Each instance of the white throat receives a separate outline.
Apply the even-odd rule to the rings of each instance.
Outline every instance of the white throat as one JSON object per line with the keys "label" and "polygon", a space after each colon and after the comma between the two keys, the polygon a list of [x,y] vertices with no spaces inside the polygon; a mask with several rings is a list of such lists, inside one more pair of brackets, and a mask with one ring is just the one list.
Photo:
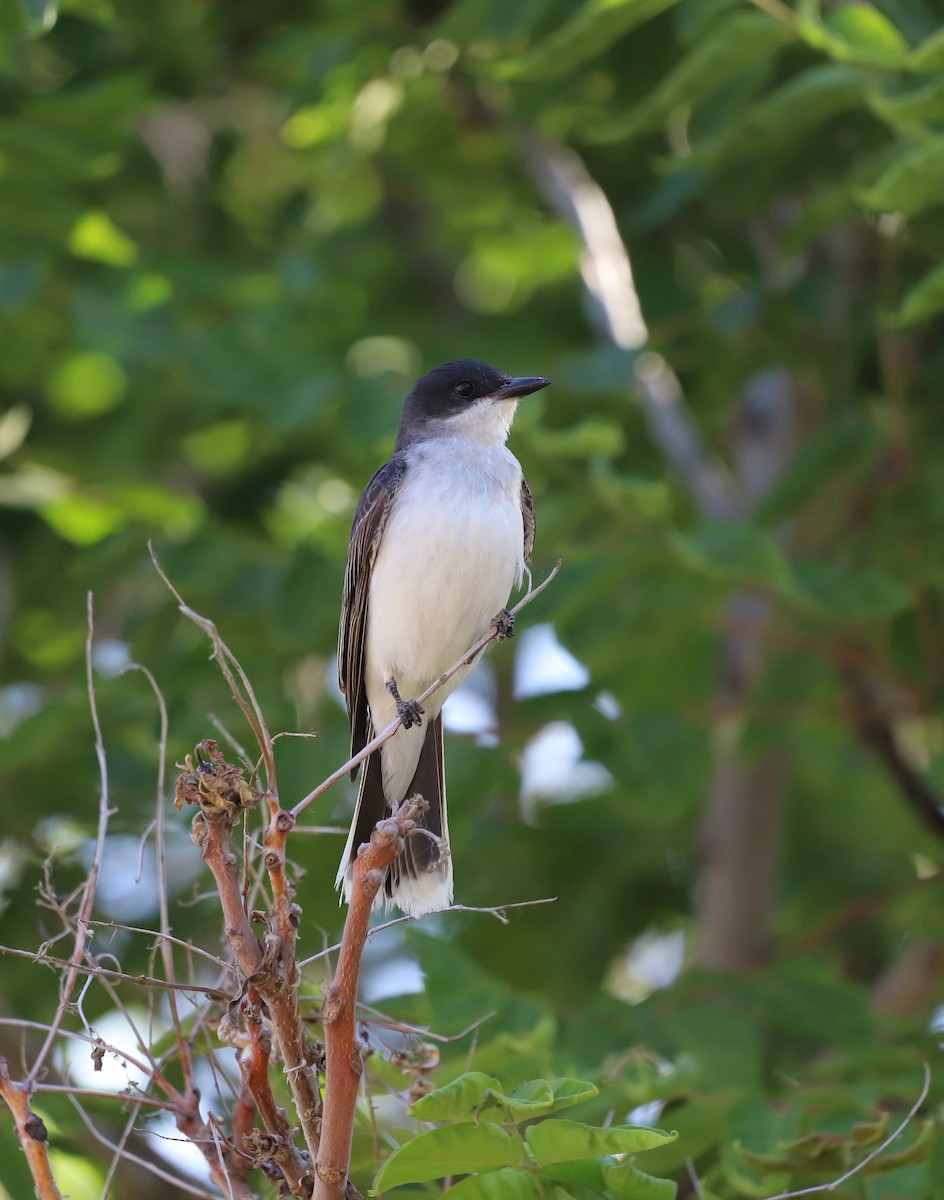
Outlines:
{"label": "white throat", "polygon": [[517,407],[517,401],[484,398],[464,407],[460,410],[438,419],[424,430],[424,436],[462,439],[492,446],[504,445],[507,440]]}

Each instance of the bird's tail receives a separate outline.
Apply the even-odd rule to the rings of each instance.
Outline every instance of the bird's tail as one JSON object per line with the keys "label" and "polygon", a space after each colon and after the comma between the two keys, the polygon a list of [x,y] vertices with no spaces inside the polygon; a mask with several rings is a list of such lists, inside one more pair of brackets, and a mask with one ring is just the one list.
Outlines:
{"label": "bird's tail", "polygon": [[[422,794],[428,806],[417,827],[406,839],[404,848],[388,869],[376,904],[394,905],[410,916],[420,916],[449,907],[453,897],[453,872],[449,846],[444,774],[442,724],[441,713],[427,723],[425,737],[413,778],[404,795]],[[349,902],[354,860],[361,843],[368,842],[375,824],[391,814],[383,789],[381,753],[379,749],[368,759],[362,774],[356,809],[335,884],[343,889],[344,899]]]}

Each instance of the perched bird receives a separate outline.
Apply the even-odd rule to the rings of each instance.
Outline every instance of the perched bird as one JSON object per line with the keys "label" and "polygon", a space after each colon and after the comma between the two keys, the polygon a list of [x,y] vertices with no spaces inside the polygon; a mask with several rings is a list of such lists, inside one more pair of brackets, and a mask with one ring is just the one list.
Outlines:
{"label": "perched bird", "polygon": [[415,699],[485,633],[521,579],[534,541],[534,515],[531,494],[518,462],[505,445],[519,399],[548,386],[549,380],[538,377],[512,377],[478,360],[457,360],[438,366],[416,382],[406,400],[392,457],[374,474],[359,500],[352,525],[345,575],[339,637],[339,683],[347,703],[353,755],[399,714],[403,726],[365,761],[356,809],[336,881],[349,899],[353,860],[375,825],[418,791],[427,802],[424,830],[415,830],[390,868],[380,895],[414,917],[449,906],[453,893],[443,763],[441,706],[472,668],[465,665],[420,707]]}

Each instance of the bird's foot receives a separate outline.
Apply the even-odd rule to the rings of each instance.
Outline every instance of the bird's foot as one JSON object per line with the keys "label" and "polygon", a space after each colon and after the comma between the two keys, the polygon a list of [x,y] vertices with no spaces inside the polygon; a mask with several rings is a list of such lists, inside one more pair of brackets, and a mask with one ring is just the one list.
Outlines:
{"label": "bird's foot", "polygon": [[496,641],[502,641],[515,636],[515,617],[507,609],[503,608],[493,619],[493,625],[496,630]]}
{"label": "bird's foot", "polygon": [[395,679],[392,678],[386,681],[386,688],[395,701],[397,714],[405,729],[422,725],[422,717],[425,711],[416,699],[404,700],[400,696]]}

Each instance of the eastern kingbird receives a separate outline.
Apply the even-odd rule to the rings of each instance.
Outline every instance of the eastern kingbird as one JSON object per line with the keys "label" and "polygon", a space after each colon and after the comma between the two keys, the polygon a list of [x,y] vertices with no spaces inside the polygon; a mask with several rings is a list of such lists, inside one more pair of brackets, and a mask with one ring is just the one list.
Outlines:
{"label": "eastern kingbird", "polygon": [[453,882],[445,797],[441,708],[472,667],[464,666],[426,701],[425,711],[413,700],[485,633],[521,579],[535,538],[532,498],[520,466],[505,444],[519,399],[549,385],[548,378],[510,376],[480,361],[458,360],[438,366],[417,381],[405,401],[393,455],[373,476],[359,499],[352,526],[345,574],[339,636],[339,683],[347,703],[353,755],[399,714],[404,724],[367,760],[361,779],[356,809],[336,881],[348,900],[354,858],[377,824],[417,791],[429,804],[422,821],[388,871],[380,896],[414,917],[445,908],[452,902]]}

